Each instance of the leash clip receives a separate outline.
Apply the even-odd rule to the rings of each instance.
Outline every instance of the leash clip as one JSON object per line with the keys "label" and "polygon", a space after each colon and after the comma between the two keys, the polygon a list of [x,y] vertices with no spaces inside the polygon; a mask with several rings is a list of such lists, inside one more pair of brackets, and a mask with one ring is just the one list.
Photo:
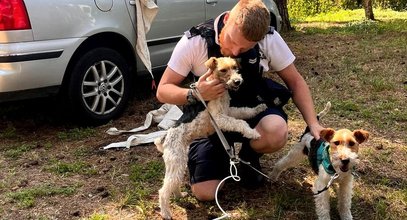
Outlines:
{"label": "leash clip", "polygon": [[327,185],[327,189],[328,188],[332,185],[333,181],[339,177],[339,175],[340,174],[336,173],[335,174],[331,176],[331,178],[328,183]]}
{"label": "leash clip", "polygon": [[315,196],[316,196],[325,191],[332,185],[333,181],[339,177],[339,174],[337,173],[333,173],[335,174],[331,176],[331,178],[326,186],[321,190],[317,191],[317,193],[312,194]]}

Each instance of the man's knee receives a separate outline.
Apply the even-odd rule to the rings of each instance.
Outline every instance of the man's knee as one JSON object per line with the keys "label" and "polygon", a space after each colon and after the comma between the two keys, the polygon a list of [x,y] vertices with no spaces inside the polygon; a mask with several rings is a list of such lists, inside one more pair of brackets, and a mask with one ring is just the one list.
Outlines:
{"label": "man's knee", "polygon": [[215,197],[216,189],[220,181],[218,180],[211,180],[203,182],[197,183],[196,183],[191,186],[191,190],[194,196],[200,201],[211,201],[215,199]]}
{"label": "man's knee", "polygon": [[262,148],[261,152],[266,153],[271,153],[279,150],[285,146],[287,142],[288,136],[288,128],[287,124],[285,120],[279,116],[275,115],[269,115],[262,119],[256,128],[256,129],[260,130],[262,136],[260,141],[253,141],[251,146],[256,145],[254,147],[258,149]]}
{"label": "man's knee", "polygon": [[280,149],[284,147],[286,145],[288,138],[288,129],[286,125],[286,123],[279,128],[271,132],[269,136],[270,142],[272,142],[276,149]]}

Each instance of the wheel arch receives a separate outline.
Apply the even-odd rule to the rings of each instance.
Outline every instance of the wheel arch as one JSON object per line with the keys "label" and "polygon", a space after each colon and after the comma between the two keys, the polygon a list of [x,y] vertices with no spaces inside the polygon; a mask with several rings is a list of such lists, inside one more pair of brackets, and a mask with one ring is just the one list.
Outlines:
{"label": "wheel arch", "polygon": [[67,91],[72,74],[72,71],[76,62],[79,60],[82,55],[91,50],[96,48],[103,47],[109,48],[115,50],[121,54],[122,54],[130,68],[130,72],[134,75],[138,72],[136,71],[137,65],[136,55],[133,47],[131,43],[123,36],[119,34],[111,32],[106,32],[102,33],[99,33],[87,38],[76,50],[70,60],[65,71],[63,79],[61,89],[62,94]]}

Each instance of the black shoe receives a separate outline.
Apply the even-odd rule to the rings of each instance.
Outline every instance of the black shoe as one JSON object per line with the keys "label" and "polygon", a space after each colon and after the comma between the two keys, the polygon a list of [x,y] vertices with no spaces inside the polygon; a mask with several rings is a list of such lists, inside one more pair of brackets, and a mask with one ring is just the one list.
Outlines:
{"label": "black shoe", "polygon": [[[250,164],[250,166],[242,162],[239,163],[238,171],[238,175],[241,177],[240,184],[245,188],[250,189],[254,189],[259,187],[263,185],[265,181],[265,180],[264,176],[255,170],[256,169],[261,172],[261,168],[260,164],[259,159],[262,155],[254,151],[250,146],[248,142],[244,144],[243,145],[241,151],[239,152],[239,156],[243,161],[251,163]],[[254,167],[255,169],[251,168]]]}

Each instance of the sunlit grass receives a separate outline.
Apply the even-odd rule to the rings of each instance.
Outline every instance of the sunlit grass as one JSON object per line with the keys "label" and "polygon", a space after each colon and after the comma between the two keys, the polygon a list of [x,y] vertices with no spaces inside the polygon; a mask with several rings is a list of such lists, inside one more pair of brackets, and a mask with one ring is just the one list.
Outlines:
{"label": "sunlit grass", "polygon": [[[318,14],[314,16],[310,16],[303,18],[292,18],[298,22],[348,22],[364,20],[365,18],[365,14],[364,9],[358,9],[356,10],[340,10],[335,12],[325,13]],[[403,19],[407,19],[407,12],[401,12],[395,11],[388,9],[374,9],[373,11],[376,20],[382,20]]]}
{"label": "sunlit grass", "polygon": [[364,10],[362,9],[355,10],[340,10],[335,12],[318,14],[313,16],[303,17],[296,17],[290,18],[293,26],[298,30],[308,33],[327,33],[356,34],[362,33],[365,34],[369,33],[378,34],[388,31],[407,32],[407,12],[399,12],[387,9],[374,9],[375,21],[370,21],[365,19]]}

